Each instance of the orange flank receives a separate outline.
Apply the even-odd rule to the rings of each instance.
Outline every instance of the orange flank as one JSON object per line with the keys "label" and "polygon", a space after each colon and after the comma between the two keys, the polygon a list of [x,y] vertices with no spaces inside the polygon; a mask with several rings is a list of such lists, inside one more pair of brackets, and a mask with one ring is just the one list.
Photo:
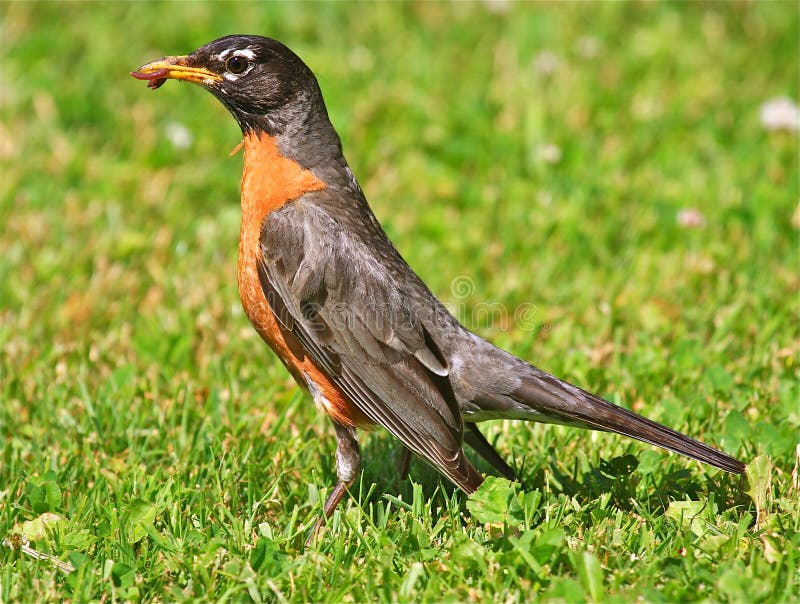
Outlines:
{"label": "orange flank", "polygon": [[265,133],[252,133],[244,136],[244,165],[241,190],[242,217],[238,267],[238,283],[242,305],[252,325],[283,362],[300,385],[307,384],[307,378],[314,382],[321,395],[315,400],[333,420],[343,425],[364,427],[372,424],[361,411],[348,402],[334,383],[304,354],[301,346],[292,333],[282,328],[271,309],[263,291],[258,274],[258,264],[261,260],[260,235],[265,218],[272,212],[307,193],[324,189],[326,185],[310,171],[280,154],[275,140]]}

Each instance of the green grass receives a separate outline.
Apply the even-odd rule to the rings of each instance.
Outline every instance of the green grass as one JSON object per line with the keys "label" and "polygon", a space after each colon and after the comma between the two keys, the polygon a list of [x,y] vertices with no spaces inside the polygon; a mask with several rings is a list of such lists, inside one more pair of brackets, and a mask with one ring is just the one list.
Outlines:
{"label": "green grass", "polygon": [[[798,12],[795,3],[510,5],[455,4],[17,3],[0,4],[1,368],[0,540],[0,601],[246,600],[267,601],[632,601],[790,602],[800,598],[800,502],[796,450],[800,425],[798,374],[798,134],[765,131],[758,109],[770,97],[798,95]],[[126,74],[149,59],[186,52],[225,33],[270,34],[294,48],[317,73],[349,160],[381,221],[408,261],[471,328],[538,366],[755,463],[748,481],[617,436],[515,422],[494,422],[486,430],[522,476],[522,488],[493,480],[469,501],[421,463],[412,465],[412,482],[394,483],[395,444],[379,430],[363,437],[364,475],[316,545],[303,549],[304,537],[335,481],[333,431],[246,323],[235,286],[240,158],[227,155],[241,138],[234,122],[216,101],[196,87],[170,83],[154,94]],[[481,312],[485,302],[526,311],[506,324]],[[71,574],[21,551],[24,535],[33,549],[73,565]],[[684,208],[700,211],[704,224],[688,229],[676,220]],[[187,149],[169,142],[176,123],[194,138]]]}

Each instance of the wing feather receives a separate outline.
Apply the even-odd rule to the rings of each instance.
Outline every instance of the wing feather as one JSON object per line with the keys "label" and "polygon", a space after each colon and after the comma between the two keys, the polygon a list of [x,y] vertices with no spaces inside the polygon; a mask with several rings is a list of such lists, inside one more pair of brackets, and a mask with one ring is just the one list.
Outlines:
{"label": "wing feather", "polygon": [[380,272],[386,257],[382,257],[362,241],[353,237],[328,213],[312,204],[294,202],[270,214],[262,226],[259,273],[262,288],[278,320],[295,335],[305,351],[353,403],[371,420],[382,426],[410,449],[436,467],[465,491],[472,492],[482,479],[467,461],[462,449],[463,422],[451,390],[443,383],[448,373],[447,363],[425,326],[425,307],[415,308],[413,302],[389,271]]}

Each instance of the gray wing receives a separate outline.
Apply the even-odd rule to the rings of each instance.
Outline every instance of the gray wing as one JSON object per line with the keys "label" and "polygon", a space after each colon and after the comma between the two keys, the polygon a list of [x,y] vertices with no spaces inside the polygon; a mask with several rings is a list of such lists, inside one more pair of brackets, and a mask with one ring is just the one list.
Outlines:
{"label": "gray wing", "polygon": [[323,208],[301,199],[272,212],[262,224],[259,275],[264,292],[280,323],[294,334],[310,357],[369,419],[380,425],[467,492],[472,492],[482,480],[462,452],[463,422],[447,378],[448,364],[431,335],[437,301],[404,263],[370,214],[358,229],[347,222],[347,214],[334,218]]}

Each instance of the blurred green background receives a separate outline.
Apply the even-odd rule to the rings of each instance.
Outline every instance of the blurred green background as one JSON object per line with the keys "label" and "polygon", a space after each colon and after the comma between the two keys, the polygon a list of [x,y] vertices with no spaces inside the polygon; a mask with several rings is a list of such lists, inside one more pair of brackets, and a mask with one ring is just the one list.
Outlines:
{"label": "blurred green background", "polygon": [[[792,2],[748,3],[55,3],[6,2],[0,5],[0,341],[2,345],[0,525],[0,600],[137,599],[369,600],[562,599],[786,601],[798,595],[798,297],[798,133],[763,126],[762,105],[773,98],[798,99],[798,7]],[[379,433],[366,436],[364,481],[319,545],[304,552],[301,539],[335,477],[333,432],[250,328],[239,306],[235,280],[241,157],[227,154],[241,139],[236,123],[213,98],[196,87],[170,82],[154,94],[127,72],[165,54],[182,54],[230,32],[270,35],[294,49],[316,73],[349,161],[382,224],[413,268],[468,326],[538,366],[742,457],[765,456],[772,480],[755,486],[624,439],[555,427],[496,422],[487,430],[539,501],[524,500],[525,520],[516,537],[463,512],[463,498],[418,463],[411,474],[421,485],[393,484],[393,445]],[[21,552],[20,538],[78,569],[66,574]],[[682,523],[670,504],[702,504],[704,525]],[[762,494],[761,510],[744,492]]]}

